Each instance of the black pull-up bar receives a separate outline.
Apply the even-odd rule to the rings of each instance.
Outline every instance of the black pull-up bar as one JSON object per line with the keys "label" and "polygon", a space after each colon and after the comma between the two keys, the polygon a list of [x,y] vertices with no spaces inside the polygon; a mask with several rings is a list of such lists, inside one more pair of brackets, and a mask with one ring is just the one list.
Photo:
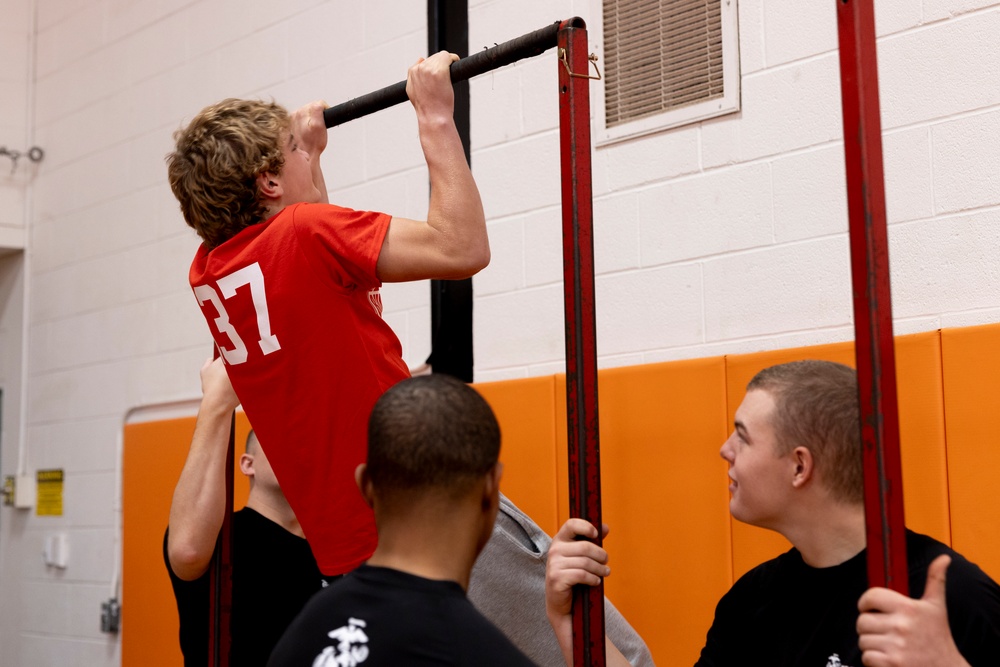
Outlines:
{"label": "black pull-up bar", "polygon": [[[452,83],[464,81],[486,72],[508,65],[525,58],[536,56],[557,45],[559,29],[570,27],[585,27],[584,21],[578,17],[562,22],[557,22],[546,27],[476,53],[456,61],[450,67]],[[324,112],[325,126],[330,128],[407,101],[406,80],[397,83],[328,108]]]}

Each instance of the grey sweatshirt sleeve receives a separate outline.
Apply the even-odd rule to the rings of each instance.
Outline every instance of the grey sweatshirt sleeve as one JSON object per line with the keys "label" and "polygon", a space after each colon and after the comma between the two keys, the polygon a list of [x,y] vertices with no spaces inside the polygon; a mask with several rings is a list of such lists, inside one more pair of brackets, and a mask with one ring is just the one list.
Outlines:
{"label": "grey sweatshirt sleeve", "polygon": [[[536,663],[544,667],[562,667],[564,661],[553,631],[547,620],[545,608],[545,562],[551,539],[532,519],[522,512],[507,498],[501,494],[499,511],[492,536],[477,561],[472,573],[468,596],[474,605]],[[634,667],[652,667],[654,663],[646,644],[609,600],[605,597],[605,622],[607,635]]]}

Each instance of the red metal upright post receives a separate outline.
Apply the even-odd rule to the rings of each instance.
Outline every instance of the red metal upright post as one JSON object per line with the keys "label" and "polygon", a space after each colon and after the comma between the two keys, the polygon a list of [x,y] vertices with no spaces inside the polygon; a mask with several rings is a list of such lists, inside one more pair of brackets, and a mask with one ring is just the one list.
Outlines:
{"label": "red metal upright post", "polygon": [[894,348],[890,286],[873,0],[834,0],[837,5],[843,114],[855,327],[855,341],[862,431],[869,584],[908,593]]}
{"label": "red metal upright post", "polygon": [[[559,101],[562,189],[567,397],[570,509],[572,516],[584,518],[600,529],[602,525],[597,390],[597,367],[593,240],[588,44],[586,26],[582,19],[572,19],[561,24],[558,35]],[[574,592],[573,625],[575,664],[602,667],[605,663],[603,584],[596,587],[579,586]]]}
{"label": "red metal upright post", "polygon": [[[226,500],[223,520],[210,567],[209,596],[208,666],[213,667],[229,667],[231,652],[232,564],[232,526],[234,483],[235,418],[235,411],[231,418],[229,440],[225,470]],[[218,348],[214,348],[215,359],[219,356]]]}
{"label": "red metal upright post", "polygon": [[[578,17],[551,24],[515,39],[467,56],[451,65],[452,82],[462,81],[528,57],[536,56],[555,46],[559,46],[560,125],[564,254],[564,270],[570,499],[572,516],[585,518],[599,528],[602,524],[600,490],[594,285],[589,87],[589,57],[585,22]],[[603,586],[580,587],[574,598],[574,652],[577,665],[594,665],[601,667],[605,664]],[[324,119],[327,127],[333,127],[406,101],[405,81],[401,81],[325,110]]]}

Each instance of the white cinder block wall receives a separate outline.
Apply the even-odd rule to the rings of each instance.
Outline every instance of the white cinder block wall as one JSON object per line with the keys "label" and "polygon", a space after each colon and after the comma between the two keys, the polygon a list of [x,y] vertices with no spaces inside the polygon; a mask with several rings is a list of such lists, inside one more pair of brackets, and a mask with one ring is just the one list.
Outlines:
{"label": "white cinder block wall", "polygon": [[[26,466],[66,470],[64,515],[55,519],[5,507],[0,512],[0,660],[16,665],[119,665],[119,644],[99,631],[99,603],[110,595],[118,577],[120,432],[129,409],[197,397],[197,370],[210,349],[210,338],[185,281],[197,240],[181,219],[166,183],[164,163],[173,131],[205,105],[227,96],[266,96],[293,107],[320,97],[332,104],[396,81],[426,48],[426,5],[418,0],[333,1],[162,0],[155,2],[108,0],[3,0],[4,68],[0,143],[35,140],[47,157],[19,186],[0,179],[0,227],[26,223],[30,250]],[[791,0],[739,0],[742,112],[703,123],[595,149],[594,170],[599,352],[603,367],[848,339],[852,334],[834,1],[804,3]],[[1000,320],[1000,4],[995,0],[877,0],[879,50],[896,330],[906,332]],[[481,381],[559,372],[563,362],[563,343],[555,56],[551,53],[482,77],[472,83],[473,165],[489,218],[494,263],[475,279],[476,377]],[[411,111],[402,106],[334,130],[324,163],[333,201],[419,218],[426,210],[427,186]],[[576,14],[599,28],[600,0],[470,0],[470,51]],[[388,286],[384,295],[387,319],[400,334],[409,364],[418,366],[430,351],[428,286]],[[64,571],[45,567],[39,556],[44,538],[60,530],[69,536],[70,564]],[[19,443],[6,426],[9,399],[6,395],[2,471],[12,475]],[[28,216],[9,215],[8,200],[17,208],[31,202]],[[595,28],[590,38],[601,55],[601,35]]]}
{"label": "white cinder block wall", "polygon": [[[597,147],[594,156],[598,347],[602,367],[850,339],[853,334],[835,3],[786,0],[739,0],[742,112],[656,135]],[[1000,317],[1000,275],[992,268],[1000,255],[1000,132],[1000,6],[990,1],[880,0],[876,1],[894,304],[898,333],[995,321]],[[477,279],[476,327],[477,379],[492,380],[558,371],[562,367],[561,260],[557,176],[558,150],[552,65],[541,58],[472,83],[474,166],[490,214],[494,261]],[[518,34],[547,15],[533,2],[483,2],[473,13],[470,44],[493,43],[495,25],[513,25]],[[601,55],[599,0],[573,8],[587,17],[596,54]]]}
{"label": "white cinder block wall", "polygon": [[[0,157],[0,389],[4,394],[0,408],[0,471],[6,475],[16,475],[18,466],[18,444],[21,421],[22,347],[24,315],[24,260],[26,183],[33,169],[27,159],[18,160],[17,165],[8,157]],[[25,152],[29,146],[29,47],[32,28],[28,3],[3,0],[0,4],[0,88],[0,146],[10,151]],[[25,521],[5,509],[0,516],[0,597],[5,601],[17,599],[8,595],[18,589],[7,584],[20,578],[22,546],[18,543]],[[7,628],[16,628],[20,613],[17,604],[0,604],[0,655],[4,654],[9,646]]]}

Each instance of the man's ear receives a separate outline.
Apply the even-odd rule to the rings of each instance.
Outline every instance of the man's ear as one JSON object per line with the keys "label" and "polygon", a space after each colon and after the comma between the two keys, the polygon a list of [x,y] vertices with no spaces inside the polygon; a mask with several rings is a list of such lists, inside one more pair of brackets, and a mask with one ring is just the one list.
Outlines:
{"label": "man's ear", "polygon": [[249,478],[254,478],[255,472],[253,465],[254,461],[253,455],[244,452],[240,457],[239,463],[241,472]]}
{"label": "man's ear", "polygon": [[355,470],[355,480],[360,492],[366,503],[371,508],[373,508],[374,496],[370,477],[367,470],[367,465],[364,463],[360,463]]}
{"label": "man's ear", "polygon": [[483,479],[481,501],[481,528],[476,552],[477,556],[489,540],[493,532],[497,514],[499,510],[499,488],[503,467],[503,463],[497,462],[485,475]]}
{"label": "man's ear", "polygon": [[483,489],[483,495],[482,502],[484,510],[491,510],[494,505],[498,505],[499,488],[503,469],[503,464],[498,461],[486,474]]}
{"label": "man's ear", "polygon": [[283,192],[279,177],[270,172],[264,172],[256,176],[256,182],[258,189],[262,196],[268,199],[276,199],[281,197]]}
{"label": "man's ear", "polygon": [[793,478],[793,487],[798,488],[802,488],[811,480],[815,477],[815,462],[812,454],[810,450],[803,446],[798,446],[791,453],[791,460],[794,465]]}

